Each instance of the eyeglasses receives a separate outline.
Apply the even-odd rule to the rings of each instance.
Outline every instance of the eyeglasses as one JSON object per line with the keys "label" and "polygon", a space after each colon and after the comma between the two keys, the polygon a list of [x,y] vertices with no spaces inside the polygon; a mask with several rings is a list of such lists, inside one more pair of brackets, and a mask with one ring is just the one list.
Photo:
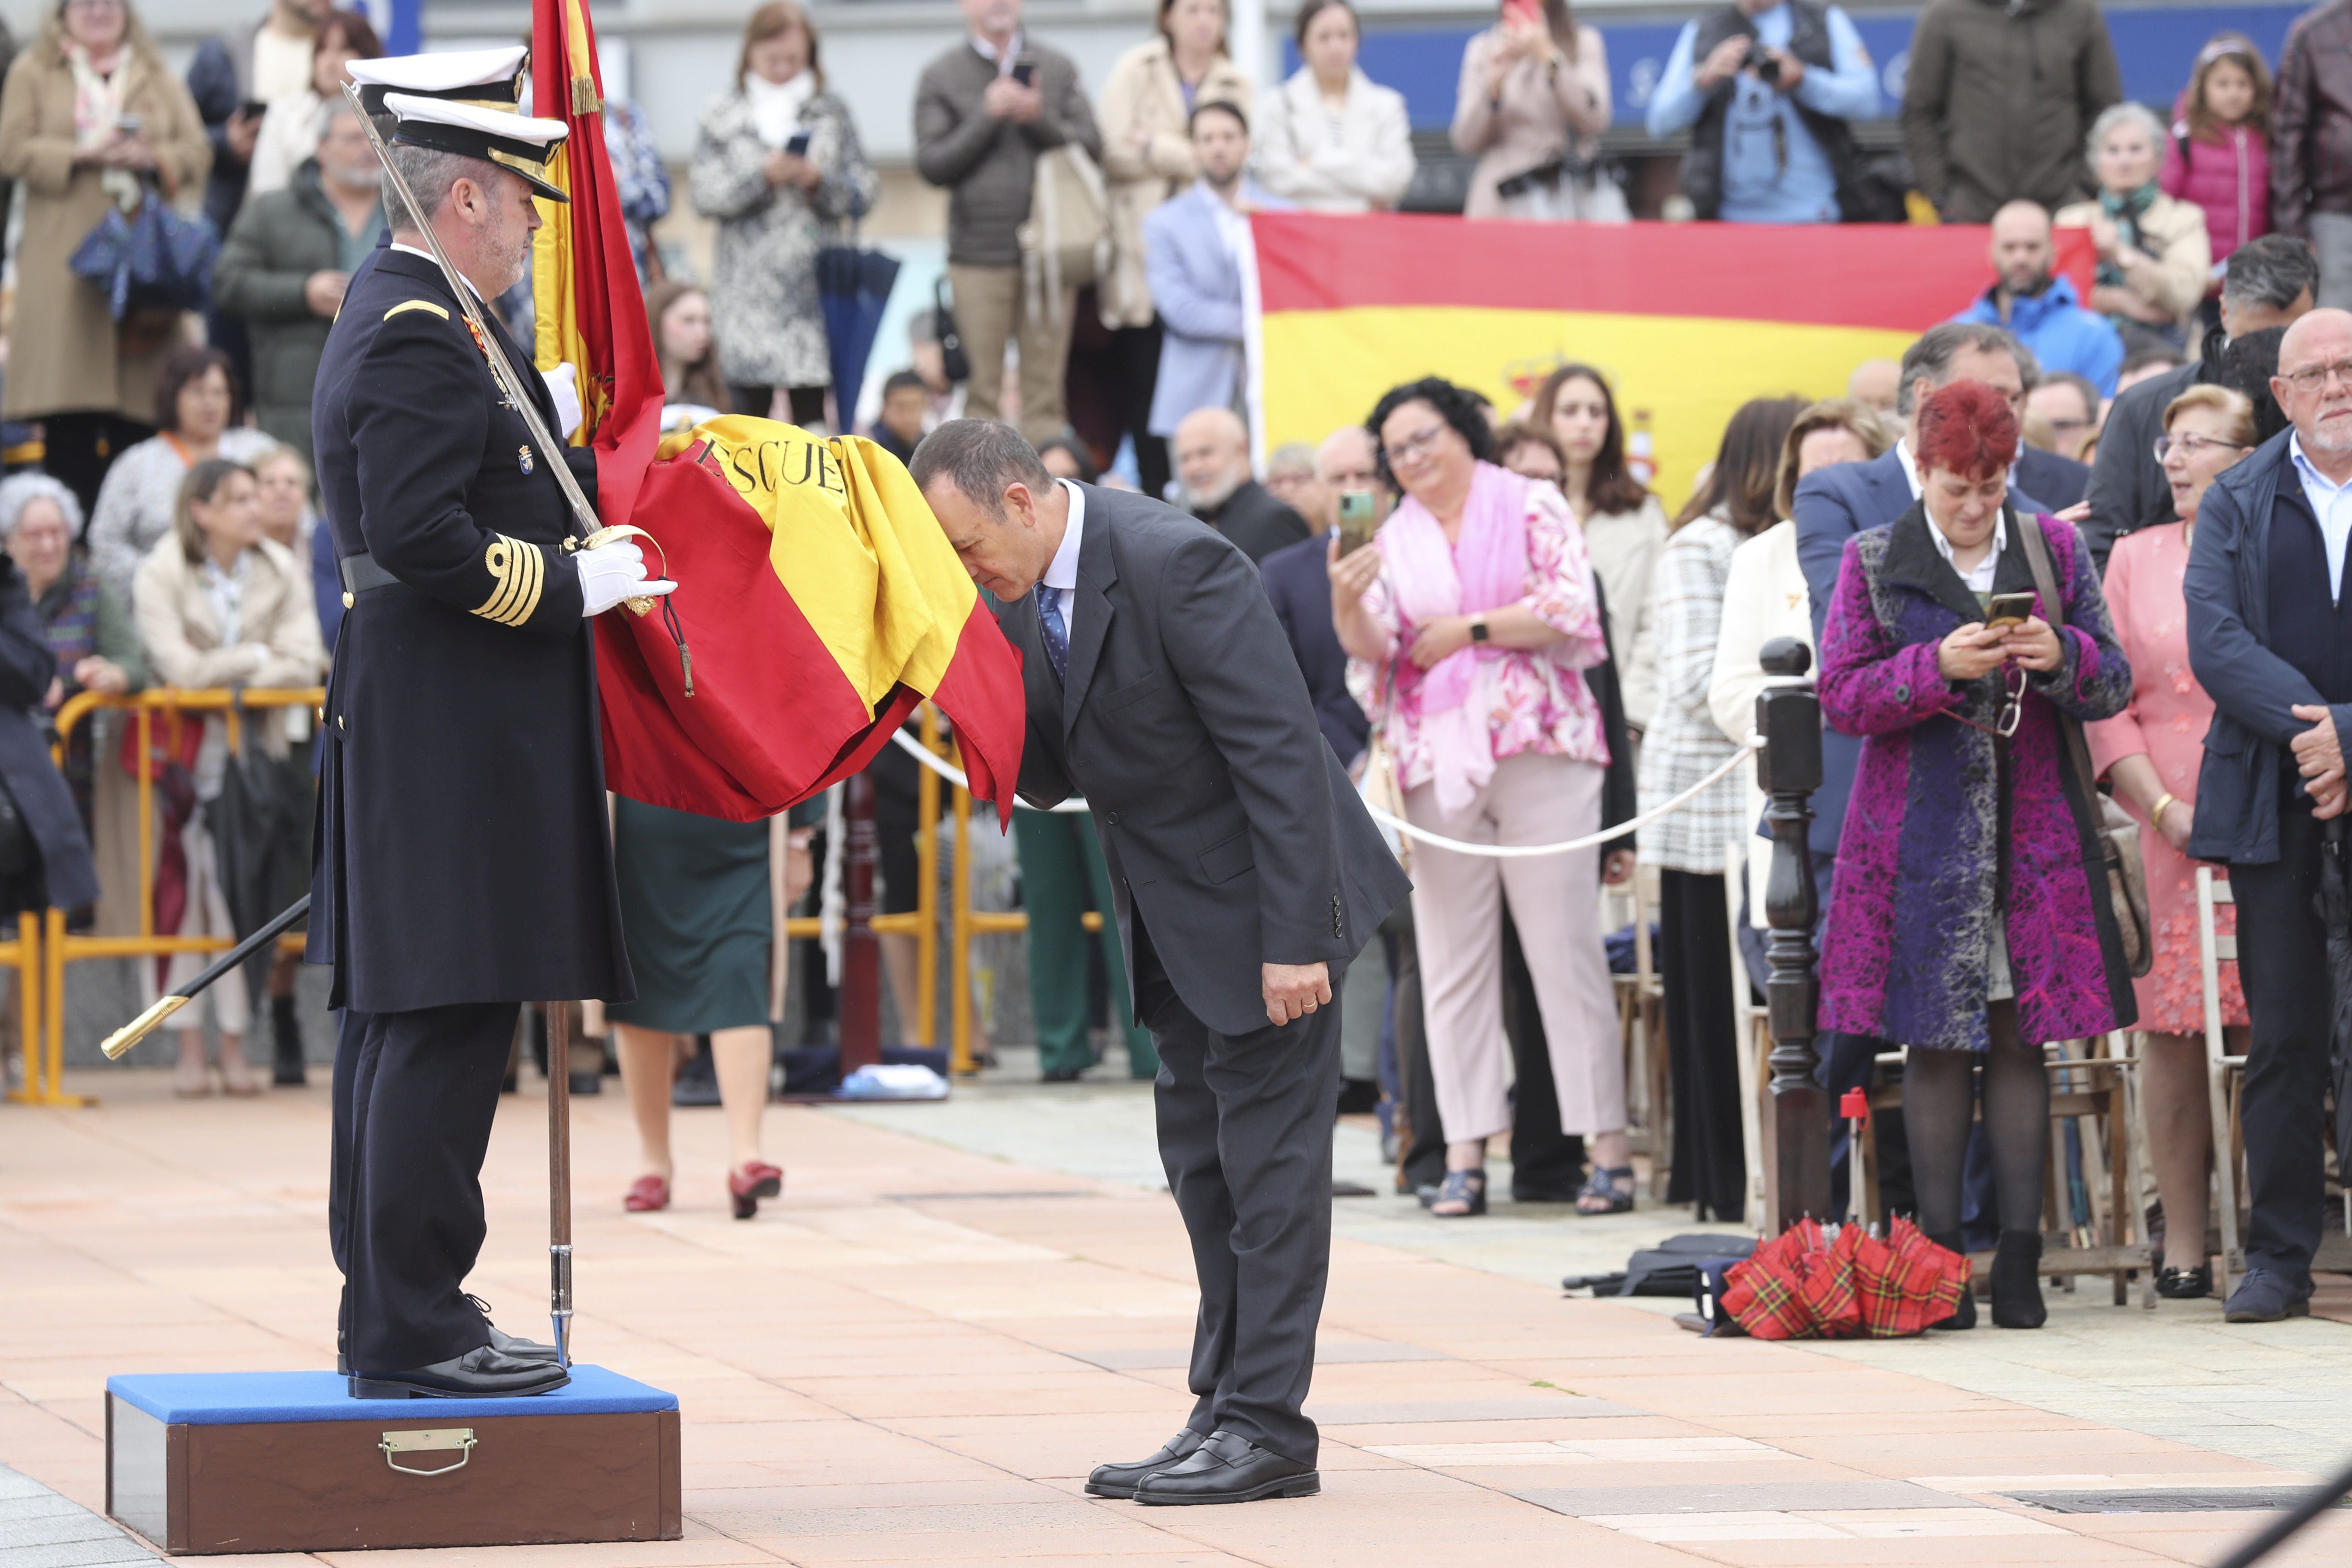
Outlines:
{"label": "eyeglasses", "polygon": [[1340,470],[1322,476],[1323,482],[1333,490],[1366,489],[1373,488],[1380,481],[1377,468],[1366,466],[1361,468]]}
{"label": "eyeglasses", "polygon": [[2153,454],[2160,463],[2166,459],[2170,450],[2178,447],[2192,458],[2200,453],[2209,450],[2242,451],[2248,449],[2243,444],[2230,442],[2191,433],[2176,437],[2168,435],[2158,437],[2152,444]]}
{"label": "eyeglasses", "polygon": [[1431,454],[1451,426],[1441,421],[1425,428],[1398,444],[1384,447],[1385,455],[1391,468]]}
{"label": "eyeglasses", "polygon": [[2301,393],[2310,395],[2321,391],[2330,375],[2347,388],[2352,388],[2352,362],[2341,362],[2326,365],[2309,366],[2289,373],[2282,373],[2281,377]]}

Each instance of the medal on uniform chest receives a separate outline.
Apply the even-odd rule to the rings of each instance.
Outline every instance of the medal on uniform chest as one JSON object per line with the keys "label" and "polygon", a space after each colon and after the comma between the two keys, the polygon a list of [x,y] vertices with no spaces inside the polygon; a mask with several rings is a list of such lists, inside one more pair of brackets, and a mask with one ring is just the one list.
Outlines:
{"label": "medal on uniform chest", "polygon": [[534,465],[532,452],[527,444],[519,447],[519,458],[520,472],[527,477],[532,473]]}
{"label": "medal on uniform chest", "polygon": [[[465,318],[465,324],[485,359],[486,366],[490,369],[494,384],[500,389],[499,405],[511,411],[518,406],[511,394],[505,391],[491,355],[490,346],[481,329],[469,315]],[[526,451],[523,470],[527,475],[530,470],[529,458]]]}

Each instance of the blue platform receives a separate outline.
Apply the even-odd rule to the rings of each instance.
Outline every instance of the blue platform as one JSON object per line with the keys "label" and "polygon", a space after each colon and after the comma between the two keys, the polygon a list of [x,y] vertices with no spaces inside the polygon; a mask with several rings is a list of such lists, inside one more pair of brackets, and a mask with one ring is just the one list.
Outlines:
{"label": "blue platform", "polygon": [[344,1376],[330,1372],[163,1373],[119,1375],[108,1378],[108,1392],[165,1424],[204,1426],[352,1420],[373,1421],[436,1416],[580,1415],[676,1411],[677,1396],[601,1367],[575,1363],[568,1385],[550,1393],[524,1397],[385,1400],[352,1398]]}

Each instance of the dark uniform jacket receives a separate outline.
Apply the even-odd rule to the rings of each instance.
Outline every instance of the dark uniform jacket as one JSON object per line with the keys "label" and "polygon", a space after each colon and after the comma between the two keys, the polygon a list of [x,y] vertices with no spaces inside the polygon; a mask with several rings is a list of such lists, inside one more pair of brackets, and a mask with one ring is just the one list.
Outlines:
{"label": "dark uniform jacket", "polygon": [[1023,654],[1028,728],[1018,785],[1021,797],[1043,807],[1083,793],[1104,851],[1130,976],[1139,920],[1180,1000],[1209,1029],[1234,1037],[1266,1027],[1261,965],[1328,963],[1337,971],[1358,953],[1412,889],[1318,729],[1311,700],[1256,574],[1238,548],[1173,508],[1140,496],[1080,485],[1086,501],[1076,589],[1066,607],[1070,631],[1066,682],[1057,681],[1045,651],[1034,595],[1007,607],[999,625]]}
{"label": "dark uniform jacket", "polygon": [[[605,811],[593,649],[577,569],[562,551],[571,516],[550,463],[568,459],[593,496],[593,459],[583,449],[541,453],[499,393],[447,282],[429,259],[382,250],[352,284],[321,361],[312,411],[321,506],[341,557],[365,552],[397,582],[359,592],[338,630],[329,699],[309,952],[337,968],[331,1005],[380,1013],[467,1003],[635,996],[621,939]],[[551,399],[526,368],[525,378],[549,427],[556,426]],[[518,367],[532,361],[484,313]]]}

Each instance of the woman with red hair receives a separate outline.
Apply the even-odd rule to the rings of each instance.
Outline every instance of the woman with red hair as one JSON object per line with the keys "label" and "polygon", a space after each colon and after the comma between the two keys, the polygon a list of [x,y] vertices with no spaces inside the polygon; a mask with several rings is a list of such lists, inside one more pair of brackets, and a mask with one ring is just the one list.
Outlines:
{"label": "woman with red hair", "polygon": [[[1960,1251],[1962,1171],[1982,1063],[1984,1115],[2001,1227],[1992,1277],[1992,1320],[2001,1327],[2037,1328],[2045,1319],[2038,1279],[2050,1097],[2041,1045],[2128,1026],[2136,1016],[2131,985],[2095,847],[2094,805],[2070,763],[2065,727],[2117,714],[2131,698],[2132,675],[2111,626],[2095,563],[2071,526],[2049,515],[2022,520],[2007,502],[2007,475],[2020,439],[2014,412],[1992,387],[1965,379],[1937,391],[1922,404],[1916,455],[1921,498],[1901,520],[1850,540],[1824,628],[1820,698],[1826,719],[1865,742],[1841,843],[1822,945],[1821,1027],[1906,1042],[1905,1114],[1922,1230]],[[2036,590],[2031,556],[2038,534],[2062,605],[2059,626]],[[1989,614],[2000,595],[2032,595],[2032,612],[2020,620]],[[1946,1327],[1973,1326],[1974,1304],[1967,1294]]]}

